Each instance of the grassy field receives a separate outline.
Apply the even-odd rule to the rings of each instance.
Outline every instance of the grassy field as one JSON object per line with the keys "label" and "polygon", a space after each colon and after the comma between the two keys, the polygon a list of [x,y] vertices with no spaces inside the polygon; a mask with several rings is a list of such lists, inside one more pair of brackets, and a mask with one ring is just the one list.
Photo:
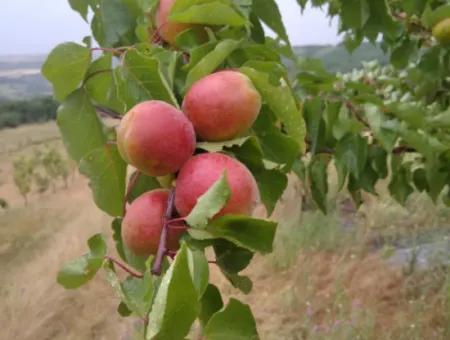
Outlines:
{"label": "grassy field", "polygon": [[[212,278],[224,291],[227,297],[238,296],[252,305],[262,339],[450,339],[450,275],[448,267],[436,260],[422,270],[415,262],[416,256],[405,262],[392,261],[399,247],[413,247],[422,242],[449,241],[450,229],[450,209],[433,205],[427,197],[418,194],[412,197],[405,208],[399,206],[388,197],[383,186],[379,187],[380,197],[366,197],[366,202],[358,211],[344,194],[332,194],[333,210],[326,216],[316,211],[308,200],[303,199],[303,185],[291,177],[290,185],[274,215],[280,223],[273,254],[264,258],[258,257],[245,272],[254,282],[254,289],[249,295],[243,296],[228,284],[212,266]],[[0,131],[0,197],[8,201],[10,208],[0,211],[0,266],[3,270],[0,279],[0,302],[2,309],[0,316],[0,339],[40,340],[45,339],[113,339],[133,340],[132,329],[138,322],[132,319],[121,320],[116,312],[118,301],[101,275],[84,288],[76,291],[65,291],[55,283],[56,273],[62,263],[84,252],[86,238],[95,233],[104,232],[112,243],[109,227],[110,220],[94,206],[86,180],[78,174],[71,175],[68,190],[61,186],[54,192],[32,194],[26,207],[12,181],[11,162],[18,154],[31,152],[43,140],[62,149],[54,123]]]}

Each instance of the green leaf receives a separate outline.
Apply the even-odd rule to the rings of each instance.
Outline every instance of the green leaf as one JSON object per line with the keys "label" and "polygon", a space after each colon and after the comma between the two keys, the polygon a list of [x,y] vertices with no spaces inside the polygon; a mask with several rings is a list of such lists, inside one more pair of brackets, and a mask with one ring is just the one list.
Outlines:
{"label": "green leaf", "polygon": [[75,289],[85,284],[92,279],[101,267],[102,266],[107,249],[105,238],[100,234],[92,236],[88,241],[90,252],[73,261],[66,263],[58,273],[57,282],[67,289]]}
{"label": "green leaf", "polygon": [[194,285],[197,291],[198,296],[201,297],[204,293],[207,288],[209,280],[209,265],[205,255],[203,251],[197,250],[192,250],[188,248],[188,259],[189,267]]}
{"label": "green leaf", "polygon": [[92,30],[97,41],[104,47],[114,47],[132,45],[136,39],[135,33],[136,25],[136,18],[124,0],[102,0],[96,11],[92,23]]}
{"label": "green leaf", "polygon": [[164,276],[159,287],[152,309],[149,315],[149,322],[147,328],[146,339],[183,339],[189,331],[192,324],[199,314],[200,309],[199,298],[190,273],[188,259],[187,245],[183,243],[174,261]]}
{"label": "green leaf", "polygon": [[161,186],[156,177],[148,176],[142,173],[134,172],[131,176],[129,181],[129,185],[133,184],[132,189],[129,193],[127,199],[128,197],[128,203],[130,203],[143,194],[152,190],[160,188]]}
{"label": "green leaf", "polygon": [[211,152],[218,152],[222,151],[226,148],[229,148],[235,146],[240,146],[244,144],[250,137],[246,136],[248,137],[237,138],[232,140],[221,142],[205,142],[197,143],[197,148]]}
{"label": "green leaf", "polygon": [[282,19],[282,17],[277,4],[274,0],[253,0],[252,11],[272,30],[283,40],[289,45],[289,39],[284,25]]}
{"label": "green leaf", "polygon": [[42,67],[42,73],[52,84],[56,99],[62,101],[72,92],[77,88],[83,79],[91,61],[91,54],[89,49],[75,43],[63,43],[54,48],[50,53]]}
{"label": "green leaf", "polygon": [[222,272],[226,279],[231,283],[233,287],[237,288],[245,294],[249,294],[251,292],[253,285],[252,281],[246,276],[242,276],[238,274],[229,273],[221,269]]}
{"label": "green leaf", "polygon": [[394,171],[393,172],[392,180],[389,184],[389,190],[391,194],[399,203],[403,205],[406,201],[410,194],[412,194],[414,190],[410,183],[410,173],[405,167],[401,166],[401,167]]}
{"label": "green leaf", "polygon": [[246,268],[249,264],[253,256],[252,252],[244,248],[239,247],[228,241],[224,240],[216,240],[214,246],[214,251],[216,255],[216,261],[218,266],[225,272],[234,274],[239,272]]}
{"label": "green leaf", "polygon": [[259,188],[261,199],[265,206],[267,211],[268,215],[271,215],[277,203],[286,189],[288,182],[287,175],[276,169],[272,170],[263,170],[253,173]]}
{"label": "green leaf", "polygon": [[216,215],[226,204],[230,197],[231,193],[226,176],[226,172],[224,172],[220,178],[210,187],[206,193],[199,197],[196,204],[190,213],[186,218],[186,222],[192,227],[202,229],[206,228],[209,219]]}
{"label": "green leaf", "polygon": [[89,4],[88,0],[69,0],[70,7],[74,10],[78,12],[85,21],[87,21],[87,16],[88,12]]}
{"label": "green leaf", "polygon": [[342,24],[346,27],[355,29],[359,29],[363,27],[366,23],[370,16],[370,7],[367,0],[347,0],[342,2],[341,16]]}
{"label": "green leaf", "polygon": [[298,143],[291,137],[281,132],[276,125],[276,119],[271,111],[264,106],[253,126],[253,128],[260,143],[263,154],[265,159],[269,160],[282,165],[288,170],[292,167],[292,165],[298,157],[300,153],[300,148]]}
{"label": "green leaf", "polygon": [[259,339],[255,321],[249,306],[242,303],[235,299],[231,298],[227,306],[222,310],[214,314],[210,319],[204,330],[204,335],[206,340],[214,340],[243,339],[254,340]]}
{"label": "green leaf", "polygon": [[189,229],[189,233],[193,238],[200,239],[214,239],[223,238],[239,246],[250,250],[259,252],[264,254],[272,252],[273,241],[277,224],[273,222],[251,218],[246,216],[230,215],[225,215],[212,220],[205,230]]}
{"label": "green leaf", "polygon": [[80,172],[85,175],[90,179],[90,185],[94,196],[94,200],[98,207],[107,213],[112,216],[122,216],[123,212],[125,191],[126,171],[126,164],[121,158],[115,145],[107,144],[102,147],[94,150],[85,156],[80,163]]}
{"label": "green leaf", "polygon": [[121,236],[121,232],[122,218],[116,218],[111,222],[111,227],[113,231],[113,240],[114,240],[117,252],[121,258],[122,259],[126,261],[126,255],[125,253],[123,241]]}
{"label": "green leaf", "polygon": [[176,22],[212,25],[244,26],[247,22],[244,17],[235,10],[231,4],[231,1],[211,0],[206,0],[193,2],[190,0],[177,0],[172,9],[169,19]]}
{"label": "green leaf", "polygon": [[123,106],[118,100],[113,76],[113,72],[111,68],[112,64],[112,54],[106,54],[92,62],[87,72],[85,83],[85,88],[86,92],[95,104],[123,113]]}
{"label": "green leaf", "polygon": [[90,102],[88,97],[84,91],[80,89],[71,94],[61,105],[58,110],[57,117],[57,121],[64,143],[71,158],[78,162],[83,156],[106,143],[106,137],[103,130],[102,124],[96,113],[95,109]]}
{"label": "green leaf", "polygon": [[201,59],[189,72],[187,76],[186,83],[186,88],[190,88],[195,82],[208,75],[217,69],[232,52],[238,48],[241,42],[235,40],[227,39],[218,43],[215,48]]}
{"label": "green leaf", "polygon": [[326,214],[327,212],[327,205],[328,183],[328,165],[330,161],[330,155],[316,155],[312,160],[309,166],[309,173],[312,196],[314,200],[321,210]]}
{"label": "green leaf", "polygon": [[299,144],[300,150],[304,152],[305,148],[305,144],[304,140],[306,135],[306,129],[304,121],[291,90],[283,79],[280,86],[275,86],[270,83],[270,77],[269,75],[248,67],[242,67],[240,70],[250,78],[262,96],[264,100],[270,108],[276,115],[283,125],[289,135],[293,137],[295,141]]}
{"label": "green leaf", "polygon": [[199,318],[201,323],[204,328],[212,316],[217,312],[222,309],[223,303],[221,295],[219,290],[216,286],[212,284],[208,284],[207,288],[203,295],[201,299],[201,305]]}
{"label": "green leaf", "polygon": [[152,303],[152,299],[154,290],[153,281],[149,273],[147,271],[143,279],[138,279],[133,277],[129,277],[121,284],[123,293],[125,298],[125,302],[129,309],[134,312],[141,317],[145,317],[149,313]]}
{"label": "green leaf", "polygon": [[323,104],[320,98],[317,97],[313,99],[306,101],[304,105],[305,118],[308,131],[308,136],[310,140],[310,151],[313,155],[321,151],[319,150],[324,146],[326,129],[325,121],[322,119],[323,111],[324,111]]}
{"label": "green leaf", "polygon": [[177,107],[178,107],[177,101],[165,78],[161,72],[158,59],[146,55],[136,50],[126,52],[123,62],[124,67],[127,71],[125,75],[131,81],[135,83],[134,86],[138,88],[139,93],[134,104],[138,103],[143,94],[145,95],[147,100],[160,100],[165,101]]}
{"label": "green leaf", "polygon": [[358,180],[366,165],[368,153],[368,146],[366,141],[362,136],[348,134],[337,143],[335,154],[335,162],[339,178],[339,188],[342,188],[344,183],[346,174],[349,172],[354,175],[355,179]]}

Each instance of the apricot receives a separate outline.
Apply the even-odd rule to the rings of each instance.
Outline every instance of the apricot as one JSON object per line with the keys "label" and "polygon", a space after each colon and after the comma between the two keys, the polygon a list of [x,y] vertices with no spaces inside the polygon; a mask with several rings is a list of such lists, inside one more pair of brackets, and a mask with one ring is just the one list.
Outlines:
{"label": "apricot", "polygon": [[123,118],[117,130],[117,143],[120,154],[126,162],[132,165],[145,174],[152,176],[163,176],[178,171],[181,167],[192,155],[195,149],[196,142],[194,129],[191,123],[182,112],[165,102],[152,100],[141,103],[132,108]]}
{"label": "apricot", "polygon": [[450,18],[446,18],[438,23],[433,27],[432,33],[435,38],[442,44],[446,45],[450,44]]}
{"label": "apricot", "polygon": [[176,0],[160,0],[158,9],[156,15],[156,20],[157,30],[162,39],[170,44],[174,46],[176,45],[176,39],[177,35],[186,30],[195,26],[191,24],[179,23],[169,20],[170,13],[173,6]]}
{"label": "apricot", "polygon": [[227,214],[237,214],[250,215],[259,199],[259,191],[255,180],[251,173],[242,163],[235,159],[226,155],[219,153],[204,153],[193,157],[181,168],[176,182],[175,205],[178,212],[181,216],[187,216],[195,206],[199,197],[203,195],[222,175],[226,169],[226,177],[230,187],[231,195],[227,203],[215,217]]}
{"label": "apricot", "polygon": [[[158,189],[145,193],[132,202],[127,208],[125,216],[123,220],[121,233],[124,244],[136,255],[142,256],[143,255],[147,256],[156,254],[158,248],[163,226],[163,220],[168,204],[169,190]],[[169,229],[167,243],[169,249],[174,251],[178,249],[179,245],[179,239],[182,233],[179,229]],[[180,226],[180,221],[177,226]]]}
{"label": "apricot", "polygon": [[207,141],[222,141],[234,138],[246,132],[254,123],[261,109],[261,97],[247,76],[237,71],[227,70],[214,73],[205,77],[193,84],[187,93],[183,103],[183,110],[187,116],[191,121],[198,136]]}

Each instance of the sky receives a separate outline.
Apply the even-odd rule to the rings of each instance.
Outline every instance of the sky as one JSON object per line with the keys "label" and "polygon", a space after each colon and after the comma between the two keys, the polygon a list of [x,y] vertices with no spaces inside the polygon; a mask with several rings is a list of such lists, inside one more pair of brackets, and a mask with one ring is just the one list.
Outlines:
{"label": "sky", "polygon": [[[35,54],[46,54],[57,44],[66,41],[80,42],[83,37],[89,34],[89,27],[76,12],[72,11],[67,0],[0,0],[0,35],[2,43],[0,45],[0,55]],[[337,22],[329,20],[324,13],[316,9],[308,9],[300,16],[300,9],[295,0],[277,0],[292,43],[296,45],[321,44],[336,44],[339,40],[337,33]]]}

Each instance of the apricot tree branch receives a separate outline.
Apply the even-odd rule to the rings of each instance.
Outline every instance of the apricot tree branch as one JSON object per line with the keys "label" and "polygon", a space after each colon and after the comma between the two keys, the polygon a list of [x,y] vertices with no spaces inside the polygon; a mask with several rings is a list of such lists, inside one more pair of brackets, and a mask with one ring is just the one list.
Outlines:
{"label": "apricot tree branch", "polygon": [[126,266],[120,262],[109,256],[105,256],[105,259],[110,261],[119,267],[130,275],[137,278],[143,278],[143,274],[139,273],[136,272]]}
{"label": "apricot tree branch", "polygon": [[95,105],[95,107],[96,111],[105,115],[111,118],[116,119],[122,119],[122,116],[118,113],[110,109],[103,107],[104,106]]}
{"label": "apricot tree branch", "polygon": [[172,189],[169,194],[167,207],[165,215],[163,218],[163,225],[161,235],[157,252],[155,260],[152,269],[152,274],[157,276],[161,275],[162,268],[162,264],[164,257],[168,254],[167,242],[169,227],[169,222],[172,218],[174,211],[174,203],[175,193],[173,189]]}

